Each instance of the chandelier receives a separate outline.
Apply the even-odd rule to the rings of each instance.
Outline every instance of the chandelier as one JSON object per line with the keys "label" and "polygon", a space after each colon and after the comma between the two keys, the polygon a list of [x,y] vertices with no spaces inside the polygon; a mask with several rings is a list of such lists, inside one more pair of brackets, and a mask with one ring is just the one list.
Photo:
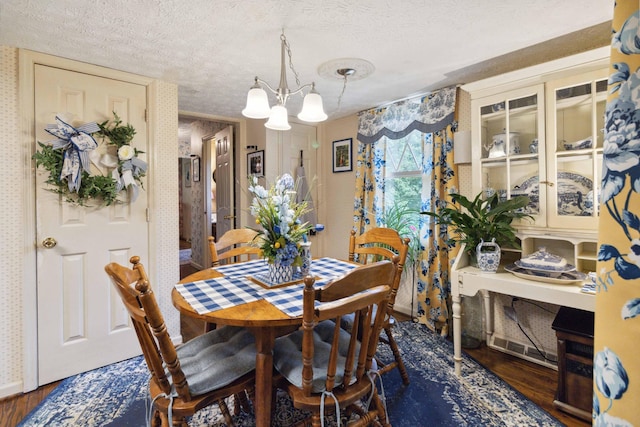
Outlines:
{"label": "chandelier", "polygon": [[[254,85],[250,89],[247,95],[247,105],[241,112],[246,118],[261,119],[269,118],[264,127],[275,130],[291,130],[288,120],[288,112],[285,105],[289,96],[302,93],[303,89],[310,87],[309,93],[304,97],[302,111],[296,116],[301,120],[307,122],[320,122],[326,120],[328,116],[324,113],[322,98],[315,89],[315,83],[300,85],[298,75],[291,61],[291,50],[283,30],[280,37],[281,43],[281,70],[279,87],[275,90],[266,82],[256,76]],[[289,65],[295,76],[298,88],[292,92],[288,87],[286,76],[285,61],[285,52],[289,57]],[[277,100],[277,105],[270,107],[267,94],[261,85],[262,84],[274,94]]]}

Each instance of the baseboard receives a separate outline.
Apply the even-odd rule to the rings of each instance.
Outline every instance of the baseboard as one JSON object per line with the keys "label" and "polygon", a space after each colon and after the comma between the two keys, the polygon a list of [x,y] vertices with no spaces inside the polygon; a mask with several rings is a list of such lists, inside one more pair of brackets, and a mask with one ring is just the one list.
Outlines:
{"label": "baseboard", "polygon": [[557,354],[546,352],[545,355],[548,360],[541,356],[536,349],[532,345],[522,343],[493,334],[488,345],[491,348],[529,361],[552,369],[557,370]]}
{"label": "baseboard", "polygon": [[3,398],[23,393],[23,383],[20,381],[14,382],[3,385],[0,389],[0,398]]}

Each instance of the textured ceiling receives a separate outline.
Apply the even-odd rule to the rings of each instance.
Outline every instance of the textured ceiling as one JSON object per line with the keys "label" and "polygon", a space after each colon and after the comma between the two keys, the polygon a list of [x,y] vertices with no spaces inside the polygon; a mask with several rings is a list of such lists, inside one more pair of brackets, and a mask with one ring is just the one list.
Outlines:
{"label": "textured ceiling", "polygon": [[[358,0],[301,0],[297,1],[267,0],[3,0],[0,4],[0,44],[28,49],[174,82],[179,85],[179,107],[182,111],[238,118],[246,100],[246,93],[256,75],[277,87],[280,75],[280,34],[283,27],[291,47],[293,64],[303,84],[315,81],[330,118],[335,118],[416,94],[454,84],[464,83],[603,45],[609,44],[613,0]],[[325,62],[340,58],[362,58],[372,63],[376,70],[366,78],[349,82],[338,110],[338,99],[344,83],[335,77],[321,77],[317,70]],[[288,103],[291,114],[298,114],[301,97],[293,97]],[[291,90],[297,87],[293,74],[288,72],[288,82]]]}

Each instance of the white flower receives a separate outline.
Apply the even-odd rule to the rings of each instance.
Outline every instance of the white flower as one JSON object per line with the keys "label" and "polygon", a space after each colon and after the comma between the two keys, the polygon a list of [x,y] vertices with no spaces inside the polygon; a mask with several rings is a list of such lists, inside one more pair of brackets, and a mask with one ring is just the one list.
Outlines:
{"label": "white flower", "polygon": [[118,158],[122,161],[124,161],[129,160],[133,158],[135,154],[135,150],[129,145],[122,145],[118,150]]}

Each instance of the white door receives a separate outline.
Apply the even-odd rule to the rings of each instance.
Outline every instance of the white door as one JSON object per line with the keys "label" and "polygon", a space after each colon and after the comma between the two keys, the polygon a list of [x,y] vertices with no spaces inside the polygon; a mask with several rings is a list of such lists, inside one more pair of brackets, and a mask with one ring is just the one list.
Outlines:
{"label": "white door", "polygon": [[228,126],[227,128],[215,134],[216,170],[217,231],[217,237],[221,236],[227,231],[235,227],[235,213],[233,185],[234,181],[233,158],[233,126]]}
{"label": "white door", "polygon": [[[38,355],[38,385],[44,384],[131,357],[141,353],[140,347],[125,310],[103,269],[105,265],[113,261],[127,266],[130,255],[139,255],[145,263],[148,258],[148,226],[146,221],[147,193],[142,189],[136,202],[105,207],[77,207],[61,200],[58,195],[46,190],[44,183],[48,174],[39,168],[36,173],[37,257]],[[145,118],[146,90],[143,86],[45,66],[35,65],[35,123],[37,141],[46,141],[54,138],[44,131],[47,124],[53,124],[56,113],[72,113],[80,123],[112,121],[114,110],[125,124],[130,123],[137,131],[132,144],[139,150],[147,152],[147,134]],[[57,245],[49,249],[43,248],[42,241],[46,238],[56,239]]]}

